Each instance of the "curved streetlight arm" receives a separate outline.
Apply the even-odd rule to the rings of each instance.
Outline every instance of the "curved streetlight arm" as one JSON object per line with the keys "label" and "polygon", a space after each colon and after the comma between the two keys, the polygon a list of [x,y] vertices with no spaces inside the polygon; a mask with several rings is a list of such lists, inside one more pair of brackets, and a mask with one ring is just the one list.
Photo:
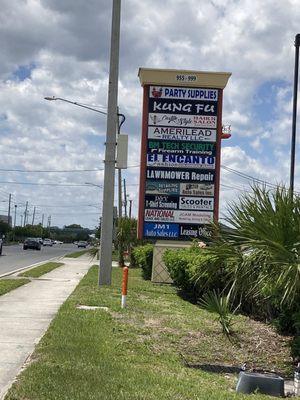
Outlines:
{"label": "curved streetlight arm", "polygon": [[[68,103],[84,108],[97,112],[104,115],[107,115],[107,112],[101,111],[97,109],[84,105],[80,103],[68,100],[63,98],[52,96],[47,96],[43,99],[50,101],[54,101],[59,100]],[[121,117],[122,119],[122,120],[119,124],[119,130],[121,127],[126,119],[125,115],[121,113],[117,113],[118,117]]]}
{"label": "curved streetlight arm", "polygon": [[121,121],[121,123],[119,120],[119,125],[118,129],[119,127],[119,132],[117,133],[120,133],[121,126],[122,126],[126,119],[125,115],[121,113],[116,114],[123,119]]}
{"label": "curved streetlight arm", "polygon": [[85,185],[93,187],[103,188],[103,185],[100,185],[89,182],[84,182]]}
{"label": "curved streetlight arm", "polygon": [[71,101],[63,98],[52,96],[53,97],[46,96],[48,97],[44,97],[45,100],[52,101],[58,100],[72,104],[80,107],[84,108],[100,113],[104,115],[107,115],[107,113],[103,111],[98,110],[94,108],[84,105],[80,103]]}

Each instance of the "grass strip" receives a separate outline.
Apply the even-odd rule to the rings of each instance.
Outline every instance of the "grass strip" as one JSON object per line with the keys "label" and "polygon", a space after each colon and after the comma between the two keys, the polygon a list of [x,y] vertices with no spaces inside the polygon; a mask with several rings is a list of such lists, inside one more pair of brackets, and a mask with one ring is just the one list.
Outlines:
{"label": "grass strip", "polygon": [[[179,297],[173,286],[163,285],[155,285],[142,279],[140,270],[130,269],[129,274],[128,308],[120,309],[120,289],[122,278],[122,270],[113,268],[113,282],[111,287],[98,287],[98,268],[93,266],[61,308],[44,337],[39,344],[27,369],[23,371],[6,396],[5,400],[116,400],[188,400],[205,399],[210,400],[249,399],[248,395],[235,394],[236,375],[201,369],[201,365],[218,364],[236,364],[254,357],[258,365],[281,367],[286,362],[285,357],[288,352],[281,352],[279,339],[269,327],[241,316],[235,316],[236,330],[241,336],[241,341],[237,346],[220,334],[220,327],[209,313]],[[102,310],[90,311],[75,308],[78,304],[109,307],[109,311]],[[256,394],[251,397],[257,400],[271,397]],[[276,342],[277,353],[272,347],[270,334]],[[257,340],[252,341],[252,335]],[[258,339],[262,341],[258,346]]]}
{"label": "grass strip", "polygon": [[56,262],[49,262],[33,268],[29,270],[19,274],[19,276],[29,277],[36,278],[41,276],[65,264],[57,262]]}
{"label": "grass strip", "polygon": [[31,281],[27,279],[1,279],[0,282],[0,296],[8,292],[29,282]]}
{"label": "grass strip", "polygon": [[89,252],[89,249],[84,249],[86,250],[80,250],[76,252],[75,252],[65,255],[65,257],[70,258],[77,258]]}

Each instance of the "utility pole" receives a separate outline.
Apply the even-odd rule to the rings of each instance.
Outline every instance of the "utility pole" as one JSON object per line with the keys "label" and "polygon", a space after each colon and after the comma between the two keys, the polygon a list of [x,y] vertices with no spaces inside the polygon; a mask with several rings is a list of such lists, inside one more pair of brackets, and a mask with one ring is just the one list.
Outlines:
{"label": "utility pole", "polygon": [[11,205],[11,199],[12,195],[10,194],[9,193],[9,197],[8,212],[8,224],[10,227],[10,219]]}
{"label": "utility pole", "polygon": [[14,229],[16,227],[16,223],[17,209],[17,204],[15,204],[14,207],[15,207],[14,218]]}
{"label": "utility pole", "polygon": [[24,214],[24,227],[25,227],[27,220],[28,205],[28,201],[26,201],[26,204]]}
{"label": "utility pole", "polygon": [[34,225],[35,215],[36,209],[35,205],[34,208],[32,220],[32,227]]}
{"label": "utility pole", "polygon": [[50,216],[49,214],[48,219],[47,227],[48,231],[50,237],[50,233],[51,221],[51,215]]}
{"label": "utility pole", "polygon": [[111,37],[110,60],[109,87],[108,90],[108,111],[106,137],[106,143],[104,167],[104,179],[103,196],[102,219],[100,253],[99,285],[111,285],[112,255],[113,214],[114,200],[115,159],[116,149],[116,128],[118,119],[117,116],[118,90],[119,56],[120,26],[121,0],[113,0]]}
{"label": "utility pole", "polygon": [[41,234],[40,232],[42,238],[43,234],[43,230],[44,218],[44,214],[42,214],[42,221],[40,227]]}
{"label": "utility pole", "polygon": [[123,181],[124,187],[124,214],[127,219],[127,201],[126,186],[126,181],[124,177]]}
{"label": "utility pole", "polygon": [[291,153],[290,177],[290,193],[293,198],[294,186],[294,178],[295,158],[296,136],[296,131],[297,109],[297,101],[298,81],[299,59],[300,33],[295,36],[295,58],[294,81],[293,104],[292,130]]}
{"label": "utility pole", "polygon": [[133,200],[131,199],[129,199],[129,216],[130,220],[132,216],[132,204]]}

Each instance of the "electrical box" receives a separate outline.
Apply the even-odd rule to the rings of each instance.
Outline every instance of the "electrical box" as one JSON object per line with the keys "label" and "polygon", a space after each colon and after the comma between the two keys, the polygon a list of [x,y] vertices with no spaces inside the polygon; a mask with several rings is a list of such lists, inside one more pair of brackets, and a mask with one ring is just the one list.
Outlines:
{"label": "electrical box", "polygon": [[117,151],[116,168],[119,169],[127,169],[128,149],[128,135],[123,134],[119,134],[117,138]]}

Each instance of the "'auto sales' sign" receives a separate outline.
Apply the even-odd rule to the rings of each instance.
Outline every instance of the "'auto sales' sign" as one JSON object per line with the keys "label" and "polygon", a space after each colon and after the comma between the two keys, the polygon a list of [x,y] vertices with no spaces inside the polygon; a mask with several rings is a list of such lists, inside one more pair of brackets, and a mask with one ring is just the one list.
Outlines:
{"label": "'auto sales' sign", "polygon": [[220,137],[221,133],[220,118],[222,96],[221,90],[212,88],[157,86],[149,85],[144,88],[144,103],[141,182],[140,203],[141,232],[140,237],[160,239],[187,240],[197,238],[209,238],[211,234],[210,225],[216,218],[216,197],[219,193],[216,189],[216,177],[219,173]]}

